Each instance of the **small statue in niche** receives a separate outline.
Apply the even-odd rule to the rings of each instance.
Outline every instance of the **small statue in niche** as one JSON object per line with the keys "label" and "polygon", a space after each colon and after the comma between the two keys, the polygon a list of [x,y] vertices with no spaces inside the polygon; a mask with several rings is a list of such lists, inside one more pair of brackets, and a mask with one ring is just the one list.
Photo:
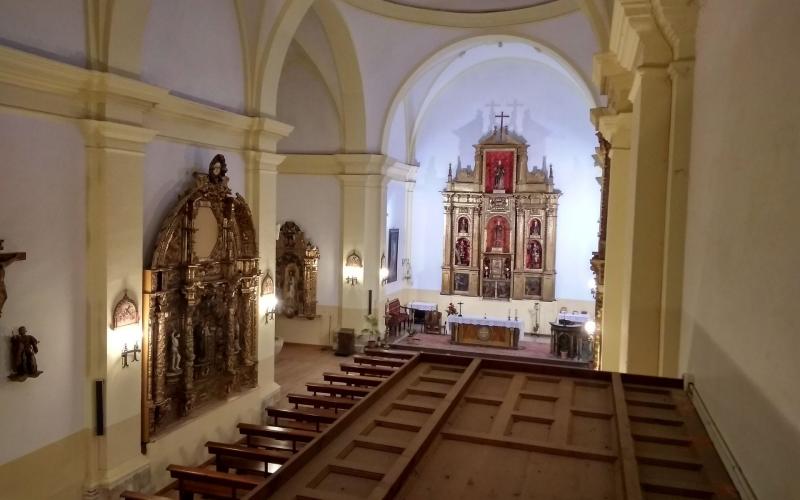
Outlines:
{"label": "small statue in niche", "polygon": [[460,217],[458,223],[458,232],[462,234],[467,233],[468,233],[469,229],[469,225],[468,221],[466,217]]}
{"label": "small statue in niche", "polygon": [[221,154],[216,154],[212,160],[209,166],[208,178],[210,183],[217,184],[221,184],[226,177],[227,169],[225,157]]}
{"label": "small statue in niche", "polygon": [[511,278],[511,262],[510,258],[506,258],[504,262],[504,276],[507,280]]}
{"label": "small statue in niche", "polygon": [[494,190],[501,190],[505,189],[504,183],[505,171],[501,160],[495,165],[494,176]]}
{"label": "small statue in niche", "polygon": [[490,262],[488,258],[484,258],[483,265],[483,277],[485,278],[489,278],[490,274]]}
{"label": "small statue in niche", "polygon": [[180,333],[174,330],[171,335],[171,373],[181,373],[180,365],[181,357],[179,351],[179,343]]}
{"label": "small statue in niche", "polygon": [[11,348],[13,373],[8,378],[13,381],[23,381],[30,377],[35,378],[39,376],[43,372],[39,370],[35,356],[38,351],[38,341],[35,337],[28,335],[26,327],[20,326],[16,335],[11,337]]}
{"label": "small statue in niche", "polygon": [[531,236],[540,236],[541,234],[541,223],[539,219],[532,219],[530,232]]}
{"label": "small statue in niche", "polygon": [[504,248],[504,229],[502,223],[498,219],[495,225],[494,229],[493,248]]}

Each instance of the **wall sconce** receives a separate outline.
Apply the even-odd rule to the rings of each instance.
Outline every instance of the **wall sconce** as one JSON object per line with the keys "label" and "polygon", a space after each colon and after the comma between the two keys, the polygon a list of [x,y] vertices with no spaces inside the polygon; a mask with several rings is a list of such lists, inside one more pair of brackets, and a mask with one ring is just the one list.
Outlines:
{"label": "wall sconce", "polygon": [[406,282],[411,283],[412,279],[412,272],[411,263],[409,258],[404,258],[401,263],[403,270],[403,278]]}
{"label": "wall sconce", "polygon": [[362,258],[353,250],[348,256],[346,260],[346,264],[344,272],[345,274],[345,281],[352,286],[356,286],[359,281],[359,276],[363,269]]}
{"label": "wall sconce", "polygon": [[[116,330],[123,327],[137,324],[139,320],[138,310],[135,303],[127,294],[127,289],[123,297],[118,301],[113,310],[112,323],[112,329]],[[122,362],[122,368],[128,367],[130,363],[139,361],[137,354],[141,352],[137,339],[132,349],[128,348],[127,343],[124,344],[121,354]],[[132,355],[132,359],[129,361],[127,356]]]}
{"label": "wall sconce", "polygon": [[379,276],[382,285],[388,284],[389,270],[386,264],[386,259],[385,254],[382,254],[381,259],[380,265]]}
{"label": "wall sconce", "polygon": [[269,320],[274,319],[278,302],[275,292],[275,288],[274,281],[269,270],[267,271],[261,285],[261,298],[262,306],[265,311],[265,324],[269,324]]}

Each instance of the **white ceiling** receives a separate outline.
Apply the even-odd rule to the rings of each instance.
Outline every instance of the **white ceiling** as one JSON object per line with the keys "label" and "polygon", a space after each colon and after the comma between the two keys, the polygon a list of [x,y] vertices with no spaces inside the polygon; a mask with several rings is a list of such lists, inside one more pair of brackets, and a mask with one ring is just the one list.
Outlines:
{"label": "white ceiling", "polygon": [[383,0],[392,3],[427,9],[457,12],[490,12],[512,10],[548,3],[554,0]]}

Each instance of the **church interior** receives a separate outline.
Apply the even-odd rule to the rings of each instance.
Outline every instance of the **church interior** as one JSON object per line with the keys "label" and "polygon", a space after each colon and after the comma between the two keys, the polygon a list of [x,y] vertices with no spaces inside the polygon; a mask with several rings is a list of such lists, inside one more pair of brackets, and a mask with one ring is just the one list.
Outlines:
{"label": "church interior", "polygon": [[791,319],[800,288],[795,272],[800,231],[793,199],[800,184],[800,62],[800,2],[781,0],[0,0],[0,351],[0,499],[186,499],[527,498],[533,499],[800,498],[800,366]]}

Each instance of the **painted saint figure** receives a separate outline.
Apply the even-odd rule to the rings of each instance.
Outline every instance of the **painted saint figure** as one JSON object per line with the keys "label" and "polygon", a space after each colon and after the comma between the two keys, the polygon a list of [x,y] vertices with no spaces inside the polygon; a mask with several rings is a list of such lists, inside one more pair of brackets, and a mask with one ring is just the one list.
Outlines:
{"label": "painted saint figure", "polygon": [[528,243],[527,250],[527,268],[538,269],[542,268],[542,249],[541,245],[538,241],[534,240]]}
{"label": "painted saint figure", "polygon": [[464,238],[460,238],[456,244],[456,265],[470,266],[470,246],[468,241]]}
{"label": "painted saint figure", "polygon": [[540,236],[541,234],[541,223],[539,219],[532,219],[530,227],[530,235],[533,236]]}
{"label": "painted saint figure", "polygon": [[498,219],[494,228],[493,248],[504,248],[504,234],[503,224]]}

